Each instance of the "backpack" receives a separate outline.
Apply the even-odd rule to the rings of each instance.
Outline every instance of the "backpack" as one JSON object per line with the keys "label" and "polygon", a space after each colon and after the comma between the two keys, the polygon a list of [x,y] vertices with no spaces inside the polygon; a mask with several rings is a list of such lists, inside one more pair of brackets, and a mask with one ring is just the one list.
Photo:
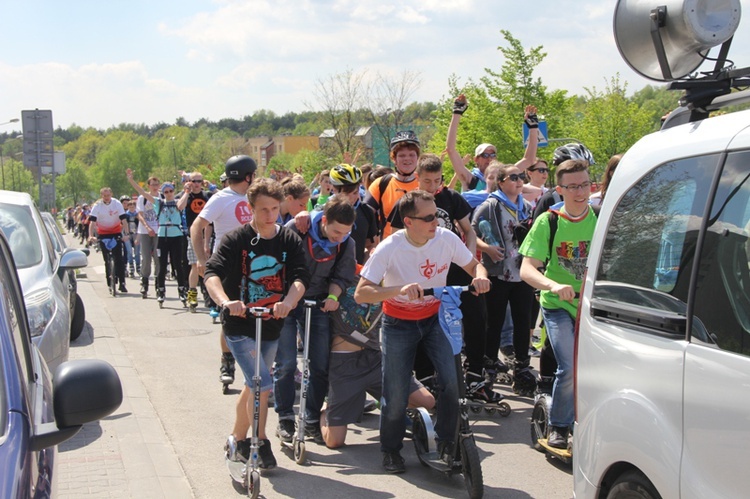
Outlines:
{"label": "backpack", "polygon": [[395,175],[394,173],[389,173],[380,178],[379,186],[379,197],[377,214],[381,229],[382,230],[386,225],[388,223],[392,222],[393,218],[395,215],[395,206],[388,215],[385,214],[383,206],[383,196],[390,182]]}

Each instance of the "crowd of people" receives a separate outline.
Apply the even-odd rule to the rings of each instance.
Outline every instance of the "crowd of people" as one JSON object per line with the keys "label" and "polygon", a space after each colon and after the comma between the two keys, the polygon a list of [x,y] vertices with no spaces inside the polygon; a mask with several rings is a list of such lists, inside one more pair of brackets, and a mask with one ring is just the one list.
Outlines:
{"label": "crowd of people", "polygon": [[[527,105],[521,120],[530,128],[524,156],[513,163],[500,163],[494,144],[479,143],[472,158],[461,158],[456,146],[461,117],[468,107],[465,97],[456,97],[445,150],[456,176],[445,184],[442,156],[425,153],[415,132],[400,131],[389,141],[393,168],[344,162],[320,172],[311,186],[301,176],[278,173],[260,178],[254,159],[243,155],[228,158],[219,189],[210,189],[201,172],[184,173],[182,187],[150,177],[142,188],[129,168],[125,173],[136,195],[115,199],[107,186],[94,206],[84,204],[67,210],[67,224],[87,244],[98,240],[101,251],[115,255],[115,275],[122,292],[127,292],[125,277],[140,278],[140,294],[147,299],[153,273],[157,300],[164,302],[167,277],[176,279],[179,299],[195,310],[199,287],[205,304],[214,314],[224,308],[230,316],[222,321],[220,376],[231,381],[238,364],[246,381],[238,400],[235,423],[226,445],[230,459],[248,461],[250,449],[249,433],[254,409],[251,381],[255,372],[255,321],[247,317],[247,307],[264,307],[260,383],[259,466],[267,470],[277,465],[266,429],[267,414],[272,404],[280,420],[274,434],[285,443],[292,442],[296,429],[294,406],[299,334],[304,328],[303,299],[318,301],[310,319],[308,397],[304,416],[306,437],[332,448],[344,446],[348,425],[357,421],[364,411],[366,392],[380,402],[380,444],[385,472],[405,472],[401,450],[406,429],[406,407],[437,407],[437,448],[450,453],[458,417],[458,388],[451,348],[438,320],[439,299],[425,294],[425,289],[450,285],[473,287],[462,294],[464,372],[467,397],[490,405],[503,398],[492,386],[499,373],[509,373],[514,393],[531,397],[545,383],[552,391],[550,446],[565,447],[573,420],[572,367],[573,327],[582,275],[597,215],[591,206],[590,151],[582,144],[568,144],[554,150],[555,186],[549,182],[550,166],[537,156],[538,109]],[[332,318],[346,299],[382,307],[380,326],[355,339],[332,326]],[[541,314],[550,342],[542,356],[540,378],[530,368],[530,355],[538,355],[531,342]],[[604,177],[607,184],[620,156],[611,159]],[[599,204],[607,190],[605,185],[594,204]]]}

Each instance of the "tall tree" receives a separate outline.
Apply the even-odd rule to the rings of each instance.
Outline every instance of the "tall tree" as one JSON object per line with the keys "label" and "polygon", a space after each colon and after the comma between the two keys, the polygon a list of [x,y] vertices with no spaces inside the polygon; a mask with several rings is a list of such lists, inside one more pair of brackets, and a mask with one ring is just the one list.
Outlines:
{"label": "tall tree", "polygon": [[388,144],[393,134],[405,125],[412,125],[405,119],[407,105],[412,96],[422,85],[422,77],[420,72],[409,70],[405,70],[397,75],[378,73],[373,81],[367,89],[366,98],[367,110],[371,124],[375,125],[374,129],[376,133],[380,134],[383,141]]}
{"label": "tall tree", "polygon": [[76,161],[66,161],[66,172],[57,178],[56,184],[58,201],[62,201],[62,204],[70,204],[74,205],[82,202],[90,198],[91,194],[91,187],[88,176],[83,165]]}

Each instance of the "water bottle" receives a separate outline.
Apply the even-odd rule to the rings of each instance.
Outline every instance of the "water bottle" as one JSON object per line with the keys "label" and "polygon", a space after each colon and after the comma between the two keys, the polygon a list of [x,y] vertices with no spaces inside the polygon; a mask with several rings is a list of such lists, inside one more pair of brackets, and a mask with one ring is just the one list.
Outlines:
{"label": "water bottle", "polygon": [[[481,220],[478,225],[480,232],[481,232],[483,241],[487,244],[491,246],[501,246],[492,231],[492,228],[490,224],[487,220]],[[499,262],[497,261],[493,259],[494,264]]]}

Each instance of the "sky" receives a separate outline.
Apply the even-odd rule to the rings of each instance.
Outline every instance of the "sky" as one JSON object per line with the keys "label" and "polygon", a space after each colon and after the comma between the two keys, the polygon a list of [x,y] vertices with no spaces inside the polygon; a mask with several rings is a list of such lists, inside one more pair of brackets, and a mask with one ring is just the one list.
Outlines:
{"label": "sky", "polygon": [[[534,73],[550,89],[565,89],[571,94],[584,95],[587,87],[602,90],[618,72],[631,93],[649,84],[662,85],[638,75],[622,60],[613,37],[612,20],[617,0],[244,0],[67,0],[0,0],[0,124],[19,117],[22,109],[52,109],[54,125],[106,128],[124,123],[142,124],[173,123],[181,117],[192,123],[202,118],[216,121],[226,117],[239,119],[263,108],[282,114],[318,109],[313,92],[316,82],[345,71],[364,72],[368,79],[379,73],[395,77],[405,70],[418,71],[422,82],[411,100],[436,102],[447,97],[449,76],[455,74],[460,82],[478,81],[488,68],[498,71],[505,60],[497,47],[506,44],[499,30],[508,30],[527,50],[541,45],[547,56]],[[740,23],[729,56],[740,67],[750,66],[750,25]],[[0,127],[1,132],[21,131],[20,122]],[[705,0],[714,6],[734,0]],[[745,12],[750,5],[750,0],[740,0]],[[653,0],[654,5],[674,2]]]}

